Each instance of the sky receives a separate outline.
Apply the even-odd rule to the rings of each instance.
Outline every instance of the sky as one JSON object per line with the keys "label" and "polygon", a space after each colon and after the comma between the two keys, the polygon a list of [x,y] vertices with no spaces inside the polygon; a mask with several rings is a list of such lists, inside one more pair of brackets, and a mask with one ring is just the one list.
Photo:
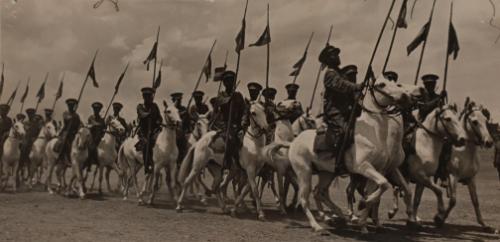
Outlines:
{"label": "sky", "polygon": [[[95,51],[99,50],[95,65],[96,74],[100,87],[95,89],[90,83],[86,86],[79,112],[85,119],[91,112],[90,104],[94,101],[109,103],[118,77],[127,63],[131,64],[115,100],[125,104],[124,117],[135,118],[135,106],[141,101],[140,88],[151,85],[153,72],[147,70],[143,63],[155,41],[157,28],[161,26],[158,57],[163,60],[162,71],[163,80],[157,94],[158,100],[169,99],[170,93],[180,91],[185,93],[185,105],[194,87],[213,41],[217,41],[212,57],[214,67],[223,65],[225,54],[229,52],[228,67],[234,70],[236,61],[235,37],[240,29],[245,0],[119,0],[120,11],[116,12],[110,1],[105,0],[99,8],[93,9],[94,0],[17,0],[0,0],[0,59],[5,65],[6,83],[0,102],[5,102],[19,81],[20,91],[12,109],[17,113],[20,107],[19,98],[30,76],[30,89],[25,108],[35,106],[35,95],[47,71],[49,75],[45,100],[40,104],[40,108],[51,107],[61,76],[65,73],[63,98],[56,105],[56,119],[65,108],[64,99],[77,97]],[[316,58],[327,40],[329,26],[333,24],[333,33],[330,43],[340,48],[342,65],[355,64],[359,67],[359,81],[363,77],[381,27],[392,0],[250,0],[247,15],[246,48],[242,51],[239,78],[242,82],[238,89],[247,95],[246,84],[250,81],[265,82],[266,68],[266,47],[248,47],[248,44],[255,42],[265,28],[267,2],[270,6],[270,30],[272,39],[270,49],[270,86],[278,89],[277,100],[286,98],[284,86],[293,80],[289,75],[293,65],[302,55],[310,34],[314,33],[307,60],[297,81],[300,86],[299,97],[305,107],[309,104],[319,64]],[[487,0],[454,0],[453,22],[458,34],[461,49],[457,60],[450,60],[448,86],[450,100],[462,106],[466,96],[489,108],[495,120],[500,120],[500,43],[493,44],[499,32],[488,25],[493,10]],[[413,18],[407,17],[409,28],[398,30],[388,69],[398,71],[402,83],[414,83],[420,48],[407,57],[406,47],[429,18],[432,0],[417,0]],[[450,8],[450,0],[438,0],[420,74],[433,73],[443,77]],[[380,73],[386,56],[392,32],[390,23],[384,34],[374,62],[375,74]],[[210,97],[215,95],[219,83],[201,81],[200,88]],[[316,112],[320,109],[321,84],[313,107]],[[397,0],[391,15],[396,20],[402,0]],[[493,21],[500,26],[500,18]],[[409,0],[410,8],[414,0]]]}

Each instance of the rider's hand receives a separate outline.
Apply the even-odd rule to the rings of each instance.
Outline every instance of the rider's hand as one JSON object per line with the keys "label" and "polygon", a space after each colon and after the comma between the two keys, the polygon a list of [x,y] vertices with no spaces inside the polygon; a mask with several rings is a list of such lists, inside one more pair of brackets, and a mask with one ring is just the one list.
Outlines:
{"label": "rider's hand", "polygon": [[445,90],[441,91],[440,95],[442,98],[446,98],[447,96],[447,92],[448,91]]}

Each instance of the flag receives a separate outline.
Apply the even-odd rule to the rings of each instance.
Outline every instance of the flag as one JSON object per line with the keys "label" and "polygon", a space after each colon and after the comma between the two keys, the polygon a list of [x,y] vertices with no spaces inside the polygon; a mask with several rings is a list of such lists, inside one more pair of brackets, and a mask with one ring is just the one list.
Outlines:
{"label": "flag", "polygon": [[15,89],[9,98],[7,102],[7,104],[11,105],[14,100],[17,93],[18,88],[19,86],[17,85]]}
{"label": "flag", "polygon": [[61,96],[62,98],[63,88],[63,80],[61,80],[59,87],[56,93],[55,98],[57,101]]}
{"label": "flag", "polygon": [[236,40],[236,47],[235,51],[239,54],[244,48],[245,44],[245,36],[246,22],[245,18],[243,18],[242,23],[241,29],[236,37],[235,42]]}
{"label": "flag", "polygon": [[36,97],[38,98],[38,102],[40,102],[44,99],[45,95],[45,86],[46,82],[43,82],[40,88],[37,93]]}
{"label": "flag", "polygon": [[297,63],[293,65],[294,70],[291,74],[290,72],[290,76],[298,76],[306,59],[307,53],[307,51],[305,51],[303,56],[299,59]]}
{"label": "flag", "polygon": [[212,64],[211,55],[209,55],[207,59],[204,67],[203,68],[203,73],[204,73],[206,77],[206,81],[207,83],[211,75]]}
{"label": "flag", "polygon": [[4,85],[4,79],[5,81],[4,74],[4,67],[2,64],[2,71],[0,79],[0,97],[2,96]]}
{"label": "flag", "polygon": [[93,82],[93,86],[97,88],[99,87],[99,85],[96,80],[96,77],[94,65],[94,61],[93,61],[87,75],[87,77],[90,77],[91,78]]}
{"label": "flag", "polygon": [[374,80],[372,81],[376,80],[376,78],[372,67],[371,64],[368,68],[367,75],[369,79],[370,80]]}
{"label": "flag", "polygon": [[410,55],[419,45],[425,41],[426,41],[428,35],[430,23],[428,22],[423,26],[421,30],[417,36],[407,47],[407,54]]}
{"label": "flag", "polygon": [[24,103],[29,91],[29,80],[28,80],[24,93],[21,98],[21,103]]}
{"label": "flag", "polygon": [[117,93],[121,84],[122,81],[128,68],[129,64],[128,63],[125,69],[120,76],[115,86],[115,93]]}
{"label": "flag", "polygon": [[407,0],[404,0],[402,4],[401,12],[396,24],[396,27],[401,28],[405,28],[406,30],[407,26],[406,18],[407,12]]}
{"label": "flag", "polygon": [[153,87],[155,90],[160,87],[161,83],[161,67],[160,65],[160,69],[157,77],[153,85]]}
{"label": "flag", "polygon": [[249,45],[250,47],[255,46],[262,46],[267,44],[271,42],[270,30],[269,25],[267,25],[264,31],[259,38],[254,44],[251,44]]}
{"label": "flag", "polygon": [[156,62],[157,56],[157,52],[158,42],[155,42],[148,56],[144,62],[142,62],[146,65],[148,72],[149,70],[149,65],[152,60],[155,60]]}
{"label": "flag", "polygon": [[456,59],[458,55],[460,48],[456,31],[452,23],[450,23],[449,29],[448,44],[448,48],[447,52],[449,56],[450,55],[453,54],[453,59]]}
{"label": "flag", "polygon": [[214,71],[214,75],[213,80],[217,82],[218,81],[222,81],[223,75],[226,69],[226,66],[222,67],[216,67]]}

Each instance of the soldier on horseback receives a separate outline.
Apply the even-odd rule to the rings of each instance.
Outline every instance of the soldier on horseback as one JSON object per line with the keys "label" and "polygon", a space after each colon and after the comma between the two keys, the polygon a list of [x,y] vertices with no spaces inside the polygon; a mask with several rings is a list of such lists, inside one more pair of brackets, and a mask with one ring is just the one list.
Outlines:
{"label": "soldier on horseback", "polygon": [[123,107],[123,105],[122,104],[118,102],[114,102],[112,105],[113,110],[113,114],[109,115],[106,119],[106,125],[110,125],[109,124],[113,119],[117,119],[125,129],[125,131],[122,136],[118,136],[117,139],[117,149],[118,149],[130,132],[130,127],[127,123],[125,119],[121,117],[120,113]]}
{"label": "soldier on horseback", "polygon": [[248,114],[250,111],[251,102],[257,100],[262,89],[262,87],[259,83],[253,82],[251,82],[247,84],[250,99],[246,98],[245,99],[245,118],[242,122],[242,126],[243,130],[246,130],[250,124],[249,116]]}
{"label": "soldier on horseback", "polygon": [[3,145],[5,140],[8,136],[13,123],[12,119],[8,116],[8,114],[10,110],[10,106],[6,104],[0,104],[0,157],[2,156],[3,152]]}
{"label": "soldier on horseback", "polygon": [[189,107],[188,113],[190,117],[191,124],[190,126],[190,130],[193,130],[193,126],[195,125],[199,118],[199,115],[203,115],[207,114],[209,110],[208,105],[207,105],[203,102],[204,92],[200,91],[196,91],[192,93],[195,104]]}
{"label": "soldier on horseback", "polygon": [[76,99],[70,98],[66,100],[68,110],[63,113],[63,126],[59,134],[58,141],[55,147],[55,151],[60,153],[59,154],[58,160],[66,159],[69,163],[70,159],[71,145],[81,125],[81,121],[80,116],[76,113],[76,109],[78,102]]}
{"label": "soldier on horseback", "polygon": [[274,134],[276,126],[275,119],[276,109],[276,105],[274,102],[277,91],[275,88],[267,87],[269,88],[265,88],[262,92],[263,97],[264,95],[264,105],[266,116],[267,122],[269,126],[269,129],[266,135],[266,144],[270,144],[274,139]]}
{"label": "soldier on horseback", "polygon": [[177,129],[177,139],[176,141],[179,152],[178,159],[178,163],[180,163],[184,157],[187,151],[188,147],[188,137],[191,131],[191,127],[190,116],[186,107],[182,105],[183,93],[179,92],[171,93],[171,99],[178,111],[181,119],[181,125]]}
{"label": "soldier on horseback", "polygon": [[92,141],[89,147],[89,157],[88,164],[98,164],[97,148],[105,133],[106,126],[105,125],[105,121],[103,117],[101,117],[100,113],[103,107],[103,104],[99,102],[95,102],[91,105],[94,113],[88,118],[88,123],[90,126],[90,130],[92,137]]}
{"label": "soldier on horseback", "polygon": [[43,125],[43,121],[39,119],[36,115],[36,110],[33,108],[29,108],[25,110],[28,117],[28,119],[23,122],[25,128],[26,134],[25,138],[21,144],[21,155],[20,162],[21,160],[21,165],[25,165],[27,161],[28,163],[29,158],[29,154],[31,150],[33,143],[37,137]]}
{"label": "soldier on horseback", "polygon": [[[341,50],[333,46],[329,45],[322,50],[319,57],[319,61],[328,67],[324,77],[324,85],[325,89],[323,97],[324,101],[324,114],[323,119],[327,126],[326,131],[319,129],[315,144],[315,148],[316,152],[331,152],[334,156],[339,157],[336,161],[335,168],[337,172],[344,172],[345,168],[344,159],[344,154],[338,154],[341,148],[344,138],[346,134],[347,124],[350,114],[354,105],[355,95],[364,88],[363,86],[354,82],[347,77],[350,75],[355,75],[355,72],[347,73],[346,69],[343,74],[340,67],[341,61],[339,55]],[[347,143],[349,146],[352,142],[352,136]],[[345,151],[348,147],[344,147]]]}
{"label": "soldier on horseback", "polygon": [[153,170],[152,152],[155,143],[156,137],[161,128],[162,121],[163,121],[158,105],[154,102],[154,98],[155,90],[149,87],[141,88],[142,95],[145,102],[137,106],[138,122],[138,131],[139,141],[136,145],[136,149],[139,151],[142,151],[143,155],[145,171],[146,174],[150,174]]}
{"label": "soldier on horseback", "polygon": [[293,124],[298,118],[304,114],[304,112],[302,106],[300,102],[296,100],[297,93],[300,86],[294,83],[290,83],[285,86],[287,93],[288,97],[283,101],[287,101],[291,100],[295,101],[296,105],[293,106],[291,110],[289,110],[289,112],[287,116],[291,123]]}

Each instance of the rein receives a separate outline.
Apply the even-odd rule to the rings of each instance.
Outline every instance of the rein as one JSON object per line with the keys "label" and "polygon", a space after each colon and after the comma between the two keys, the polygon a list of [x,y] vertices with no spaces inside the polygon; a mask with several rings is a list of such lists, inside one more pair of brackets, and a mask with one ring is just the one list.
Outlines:
{"label": "rein", "polygon": [[388,109],[389,105],[385,106],[380,104],[375,95],[375,92],[377,92],[388,98],[392,101],[394,101],[394,98],[384,91],[380,89],[373,85],[371,85],[369,89],[371,95],[374,101],[375,105],[379,107],[383,111],[376,111],[370,110],[367,108],[362,104],[360,105],[363,111],[364,111],[371,114],[386,115],[401,115],[401,111],[397,108],[392,109]]}
{"label": "rein", "polygon": [[256,134],[252,134],[249,129],[248,131],[247,129],[247,134],[254,139],[257,139],[261,137],[265,134],[266,134],[266,130],[257,125],[257,123],[252,115],[250,115],[250,119],[252,123],[254,123],[256,127],[252,127],[252,129],[257,129],[257,133]]}
{"label": "rein", "polygon": [[448,109],[442,109],[434,115],[435,119],[434,126],[437,131],[438,127],[438,124],[441,123],[444,129],[445,133],[445,137],[443,138],[442,139],[442,135],[436,132],[432,131],[428,128],[421,122],[419,120],[415,119],[415,121],[418,127],[421,128],[429,134],[445,141],[448,140],[453,140],[453,136],[444,123],[440,115],[450,108],[446,108]]}
{"label": "rein", "polygon": [[477,111],[481,111],[481,109],[470,109],[468,112],[464,113],[463,114],[463,122],[464,128],[467,132],[468,130],[467,126],[468,127],[469,125],[471,129],[475,139],[473,142],[475,144],[479,146],[483,145],[480,143],[482,139],[482,135],[477,130],[471,123],[471,121],[469,117],[473,112]]}

